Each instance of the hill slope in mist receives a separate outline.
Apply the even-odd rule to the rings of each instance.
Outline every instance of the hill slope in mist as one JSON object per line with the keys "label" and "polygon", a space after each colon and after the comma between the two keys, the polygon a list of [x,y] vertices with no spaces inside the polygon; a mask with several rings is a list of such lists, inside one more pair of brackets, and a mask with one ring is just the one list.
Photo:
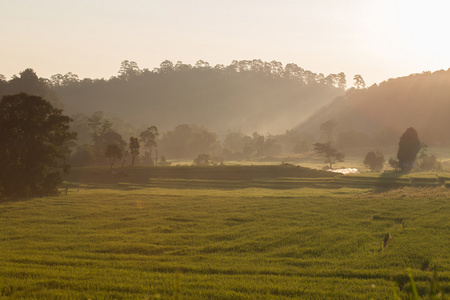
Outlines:
{"label": "hill slope in mist", "polygon": [[297,129],[316,134],[320,133],[320,125],[330,120],[334,122],[337,137],[350,132],[356,137],[363,135],[383,135],[392,137],[394,142],[398,142],[398,137],[409,127],[413,127],[418,131],[420,139],[427,143],[437,145],[450,143],[450,69],[446,71],[441,70],[433,73],[425,72],[395,79],[391,79],[378,85],[374,85],[367,89],[349,89],[345,96],[336,98],[328,105],[316,112],[298,127]]}
{"label": "hill slope in mist", "polygon": [[134,62],[124,61],[119,72],[119,76],[106,80],[79,79],[55,74],[51,79],[51,83],[64,105],[66,112],[70,115],[78,113],[91,114],[95,111],[103,111],[108,115],[118,117],[137,126],[148,125],[156,125],[162,130],[168,130],[179,124],[199,124],[223,135],[228,130],[239,130],[250,133],[255,131],[264,132],[282,132],[293,127],[313,113],[317,109],[328,103],[334,98],[344,93],[345,77],[343,73],[324,76],[303,69],[294,64],[283,65],[277,61],[269,63],[258,60],[251,61],[234,61],[231,65],[210,67],[208,63],[200,61],[193,67],[180,62],[175,65],[169,61],[163,62],[159,68],[152,71],[146,69],[140,70]]}

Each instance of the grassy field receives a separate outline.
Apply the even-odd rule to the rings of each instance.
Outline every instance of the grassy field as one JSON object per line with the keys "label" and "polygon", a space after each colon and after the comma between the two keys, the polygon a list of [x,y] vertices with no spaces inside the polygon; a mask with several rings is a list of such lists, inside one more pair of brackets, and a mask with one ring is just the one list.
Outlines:
{"label": "grassy field", "polygon": [[152,299],[392,299],[396,293],[406,298],[411,285],[408,274],[412,273],[420,296],[428,295],[434,265],[438,268],[438,290],[443,298],[450,293],[450,190],[445,187],[449,174],[422,173],[399,176],[395,174],[361,174],[354,176],[339,176],[295,167],[257,166],[242,168],[145,168],[127,169],[125,174],[111,174],[104,168],[75,169],[67,179],[71,182],[66,196],[64,189],[59,197],[10,200],[0,201],[0,298]]}

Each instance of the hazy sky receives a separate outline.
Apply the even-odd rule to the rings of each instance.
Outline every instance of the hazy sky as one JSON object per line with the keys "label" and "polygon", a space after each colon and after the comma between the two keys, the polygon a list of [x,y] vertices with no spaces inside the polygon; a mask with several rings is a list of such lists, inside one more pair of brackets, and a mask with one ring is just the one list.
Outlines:
{"label": "hazy sky", "polygon": [[368,85],[392,78],[430,70],[448,69],[450,65],[450,40],[447,33],[450,28],[450,1],[382,0],[276,0],[139,0],[111,0],[107,1],[91,0],[0,0],[0,73],[8,78],[28,68],[33,68],[39,76],[47,78],[54,74],[72,72],[83,78],[108,78],[117,74],[121,60],[136,61],[140,68],[156,68],[164,59],[192,64],[201,59],[212,64],[230,64],[232,60],[257,59],[287,63],[295,63],[306,69],[327,75],[344,71],[351,86],[354,74],[361,74]]}

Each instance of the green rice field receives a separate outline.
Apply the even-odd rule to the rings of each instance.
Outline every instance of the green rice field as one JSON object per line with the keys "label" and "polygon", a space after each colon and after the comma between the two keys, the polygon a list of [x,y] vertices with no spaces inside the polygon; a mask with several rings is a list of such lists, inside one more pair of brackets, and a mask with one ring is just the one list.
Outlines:
{"label": "green rice field", "polygon": [[[414,297],[410,274],[419,297],[426,299],[446,299],[450,292],[450,190],[447,186],[448,173],[376,174],[339,175],[297,167],[269,166],[196,168],[192,167],[130,168],[112,175],[107,168],[73,169],[59,197],[0,200],[0,299],[389,299]],[[438,275],[432,280],[435,267]]]}

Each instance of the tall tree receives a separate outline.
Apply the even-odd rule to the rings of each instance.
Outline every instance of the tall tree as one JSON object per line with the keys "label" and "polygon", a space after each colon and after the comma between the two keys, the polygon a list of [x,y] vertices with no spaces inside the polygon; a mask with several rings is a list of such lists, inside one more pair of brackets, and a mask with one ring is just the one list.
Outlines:
{"label": "tall tree", "polygon": [[62,181],[60,170],[68,170],[65,160],[68,150],[67,142],[76,138],[76,134],[70,131],[69,124],[71,120],[68,116],[63,115],[62,110],[54,107],[41,97],[21,93],[16,95],[4,96],[0,102],[0,194],[11,195],[22,195],[29,196],[55,194],[58,186]]}
{"label": "tall tree", "polygon": [[94,143],[94,156],[98,163],[105,163],[104,161],[102,162],[103,153],[109,144],[116,144],[122,152],[126,146],[126,142],[123,140],[121,135],[112,129],[113,124],[109,119],[104,116],[103,112],[99,111],[93,114],[88,120],[91,131],[91,136]]}
{"label": "tall tree", "polygon": [[[150,126],[152,127],[148,127],[145,131],[141,132],[139,136],[140,140],[144,143],[145,147],[149,150],[148,153],[150,159],[152,165],[153,163],[152,155],[153,149],[157,147],[157,138],[159,134],[158,129],[156,126]],[[157,159],[156,156],[155,159]]]}
{"label": "tall tree", "polygon": [[358,74],[354,76],[354,84],[357,89],[364,89],[365,87],[365,82],[362,77],[362,76]]}
{"label": "tall tree", "polygon": [[122,151],[118,145],[114,143],[110,143],[112,144],[108,144],[105,151],[105,155],[109,160],[110,164],[110,168],[112,169],[114,165],[116,159],[121,159],[122,157]]}
{"label": "tall tree", "polygon": [[397,155],[399,166],[402,172],[410,172],[414,165],[417,155],[421,148],[421,143],[418,137],[418,133],[414,128],[410,127],[405,132],[400,138],[398,151]]}
{"label": "tall tree", "polygon": [[341,72],[337,74],[337,76],[338,88],[343,89],[345,89],[347,84],[346,77],[345,73]]}
{"label": "tall tree", "polygon": [[142,72],[139,68],[136,62],[132,61],[124,60],[121,64],[121,66],[118,72],[119,74],[119,78],[126,80],[129,80],[141,74]]}
{"label": "tall tree", "polygon": [[325,161],[324,162],[328,164],[330,169],[332,168],[332,165],[338,162],[343,162],[345,157],[345,155],[341,153],[336,149],[332,147],[330,143],[315,143],[314,145],[314,149],[319,157],[324,157]]}
{"label": "tall tree", "polygon": [[131,165],[134,166],[134,163],[136,158],[139,154],[140,145],[139,141],[137,137],[130,137],[129,150],[131,155],[132,163]]}

